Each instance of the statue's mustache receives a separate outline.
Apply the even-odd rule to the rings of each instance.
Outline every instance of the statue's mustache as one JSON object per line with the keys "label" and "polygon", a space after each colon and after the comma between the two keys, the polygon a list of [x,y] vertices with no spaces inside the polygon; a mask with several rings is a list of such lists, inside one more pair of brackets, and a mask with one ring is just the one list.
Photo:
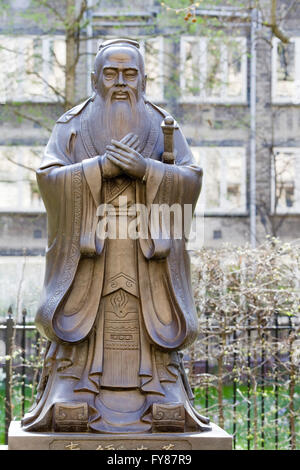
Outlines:
{"label": "statue's mustache", "polygon": [[106,103],[111,101],[113,97],[114,94],[118,94],[120,93],[124,94],[128,94],[130,101],[134,103],[136,101],[134,91],[129,88],[125,86],[126,87],[120,87],[116,86],[116,87],[111,88],[107,93],[105,100]]}
{"label": "statue's mustache", "polygon": [[120,88],[114,88],[113,90],[113,94],[114,92],[119,93],[121,92],[126,93],[124,92],[128,93],[132,92],[132,90],[128,88],[124,88],[118,87]]}

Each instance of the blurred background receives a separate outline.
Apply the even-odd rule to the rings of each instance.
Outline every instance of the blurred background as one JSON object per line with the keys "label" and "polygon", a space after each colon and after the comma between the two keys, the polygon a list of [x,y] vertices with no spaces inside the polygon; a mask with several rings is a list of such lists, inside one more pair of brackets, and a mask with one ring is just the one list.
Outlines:
{"label": "blurred background", "polygon": [[[270,386],[276,401],[270,401],[270,428],[275,430],[269,446],[296,447],[296,411],[299,404],[298,366],[299,362],[299,322],[300,128],[300,3],[296,0],[202,0],[194,3],[188,0],[113,0],[0,0],[0,319],[3,323],[0,333],[0,356],[5,357],[9,349],[6,316],[27,328],[29,336],[17,340],[22,356],[27,340],[28,358],[33,354],[35,365],[39,355],[33,322],[43,281],[45,248],[47,244],[46,214],[35,179],[35,172],[55,122],[63,113],[91,95],[90,73],[99,44],[108,38],[129,37],[139,41],[146,65],[148,99],[169,111],[179,123],[198,163],[204,169],[204,184],[194,217],[200,220],[198,237],[188,245],[192,255],[194,287],[202,334],[198,347],[187,353],[188,368],[195,387],[202,385],[197,393],[202,406],[209,410],[209,396],[214,397],[211,414],[222,426],[228,418],[228,430],[236,436],[238,419],[243,425],[244,441],[234,442],[241,448],[265,448],[265,399],[267,371],[278,370]],[[24,388],[20,392],[19,414],[24,408]],[[280,385],[287,395],[282,407],[279,397]],[[228,417],[221,404],[228,399],[231,407]],[[285,439],[277,433],[283,421],[286,425]],[[249,346],[257,351],[257,357],[248,351]],[[219,387],[208,380],[215,376]],[[222,386],[229,382],[232,393]],[[3,379],[7,362],[3,359]],[[238,416],[238,398],[242,406]],[[258,407],[257,386],[260,391]],[[280,324],[284,332],[278,334]],[[226,367],[226,356],[231,358]]]}

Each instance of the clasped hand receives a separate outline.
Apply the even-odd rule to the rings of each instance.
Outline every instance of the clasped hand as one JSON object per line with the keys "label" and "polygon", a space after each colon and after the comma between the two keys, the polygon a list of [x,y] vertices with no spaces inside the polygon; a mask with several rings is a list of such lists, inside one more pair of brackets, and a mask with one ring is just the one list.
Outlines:
{"label": "clasped hand", "polygon": [[129,176],[133,178],[138,178],[142,179],[146,170],[146,162],[144,158],[137,150],[139,146],[139,140],[137,136],[132,134],[128,134],[119,142],[115,140],[111,140],[111,145],[107,145],[103,163],[108,168],[108,160],[111,164],[110,173],[112,177],[124,172]]}

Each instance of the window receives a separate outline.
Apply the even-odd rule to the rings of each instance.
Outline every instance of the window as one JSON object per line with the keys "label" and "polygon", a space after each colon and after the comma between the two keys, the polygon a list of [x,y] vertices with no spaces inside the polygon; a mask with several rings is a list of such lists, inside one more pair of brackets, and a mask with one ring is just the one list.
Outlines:
{"label": "window", "polygon": [[64,93],[65,75],[64,69],[66,58],[65,42],[62,37],[34,36],[20,36],[16,37],[0,36],[0,62],[6,66],[1,68],[0,75],[0,102],[19,101],[48,102],[59,101]]}
{"label": "window", "polygon": [[186,102],[237,103],[245,103],[247,98],[247,68],[246,45],[246,38],[241,37],[231,38],[183,37],[181,40],[181,71],[180,84],[182,92],[182,101]]}
{"label": "window", "polygon": [[274,213],[300,213],[300,148],[278,148],[274,150],[274,158],[272,168],[272,205]]}
{"label": "window", "polygon": [[246,209],[246,178],[245,149],[241,147],[190,147],[193,153],[196,161],[203,169],[204,174],[203,179],[203,189],[196,208],[196,213],[215,214],[222,213],[245,213]]}
{"label": "window", "polygon": [[147,77],[146,94],[148,98],[152,101],[157,102],[161,102],[163,99],[163,75],[164,71],[163,66],[163,37],[157,37],[151,38],[141,41],[140,44],[141,52],[144,58],[145,62],[145,70]]}
{"label": "window", "polygon": [[297,38],[293,37],[288,44],[284,44],[277,38],[273,40],[272,59],[272,98],[274,103],[289,103],[300,104],[300,37]]}
{"label": "window", "polygon": [[43,151],[43,147],[11,146],[0,146],[0,211],[44,211],[44,207],[39,193],[36,181],[35,170],[39,165],[41,157]]}

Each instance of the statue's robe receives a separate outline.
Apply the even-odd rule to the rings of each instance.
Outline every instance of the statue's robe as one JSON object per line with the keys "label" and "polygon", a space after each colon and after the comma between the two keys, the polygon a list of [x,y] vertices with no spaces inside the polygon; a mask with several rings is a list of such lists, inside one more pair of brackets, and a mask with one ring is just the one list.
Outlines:
{"label": "statue's robe", "polygon": [[[189,258],[185,248],[185,235],[178,239],[174,238],[174,227],[171,222],[171,237],[164,238],[162,225],[153,227],[151,239],[151,208],[153,204],[178,204],[183,208],[186,203],[194,209],[201,187],[202,171],[194,162],[192,154],[180,129],[174,131],[175,165],[166,164],[161,161],[163,150],[163,136],[160,125],[167,113],[147,101],[150,126],[141,153],[147,160],[148,169],[146,182],[132,179],[125,175],[108,180],[103,177],[96,147],[89,129],[89,119],[94,100],[90,99],[65,114],[57,121],[36,176],[48,216],[48,241],[44,286],[36,320],[39,331],[49,339],[36,403],[23,419],[22,423],[25,430],[46,431],[51,429],[53,404],[60,402],[87,402],[89,409],[89,430],[93,432],[151,431],[151,404],[156,403],[184,403],[187,417],[187,430],[200,430],[201,426],[191,405],[182,378],[178,350],[186,347],[195,340],[197,333],[197,319],[191,285]],[[119,227],[123,216],[129,221],[136,215],[119,206],[119,196],[127,197],[128,207],[133,203],[145,204],[148,209],[148,238],[107,240],[97,225],[102,220],[97,209],[102,203],[109,203],[115,208]],[[182,227],[192,222],[182,219]]]}

